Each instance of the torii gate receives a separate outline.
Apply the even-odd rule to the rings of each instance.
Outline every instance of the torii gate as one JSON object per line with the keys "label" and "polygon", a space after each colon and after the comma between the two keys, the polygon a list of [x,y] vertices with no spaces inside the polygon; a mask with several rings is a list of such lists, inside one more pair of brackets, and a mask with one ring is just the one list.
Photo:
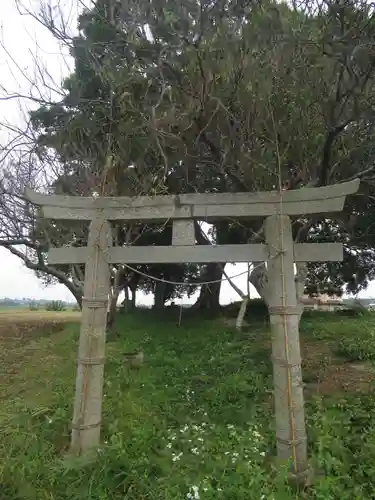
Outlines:
{"label": "torii gate", "polygon": [[[42,195],[26,188],[25,195],[30,202],[41,207],[43,218],[91,221],[87,248],[66,247],[49,249],[48,258],[50,264],[85,264],[85,279],[71,444],[72,450],[80,454],[99,444],[100,436],[103,377],[104,370],[107,308],[109,291],[109,265],[116,263],[136,264],[151,263],[267,262],[269,287],[268,305],[271,325],[277,448],[278,458],[284,461],[293,460],[293,474],[301,478],[308,469],[299,333],[300,306],[297,302],[294,275],[294,262],[340,261],[343,257],[343,247],[340,243],[293,244],[290,216],[313,214],[330,214],[342,211],[346,196],[355,193],[359,186],[359,179],[350,182],[324,187],[281,192],[187,194],[149,197],[75,197],[56,195]],[[194,220],[215,221],[226,217],[236,218],[265,218],[265,244],[201,246],[195,244]],[[123,220],[162,221],[173,220],[172,246],[116,247],[112,246],[111,226],[108,221]]]}

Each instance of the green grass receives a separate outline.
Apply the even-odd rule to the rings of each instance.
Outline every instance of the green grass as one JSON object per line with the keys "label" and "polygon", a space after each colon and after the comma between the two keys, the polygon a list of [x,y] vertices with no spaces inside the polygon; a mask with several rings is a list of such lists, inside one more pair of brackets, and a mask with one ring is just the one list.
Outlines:
{"label": "green grass", "polygon": [[[292,491],[285,483],[285,471],[275,469],[270,458],[275,454],[274,423],[273,411],[269,403],[272,389],[270,354],[265,347],[269,337],[264,321],[253,323],[246,333],[240,334],[223,326],[220,320],[200,320],[184,316],[182,327],[177,327],[175,318],[158,319],[148,310],[126,318],[122,317],[116,326],[117,337],[108,343],[103,420],[102,444],[94,462],[66,458],[64,451],[69,442],[69,426],[72,410],[78,325],[68,325],[64,331],[29,343],[4,359],[1,393],[0,500],[73,500],[78,499],[177,500],[198,497],[202,500],[315,499],[365,499],[374,497],[373,478],[375,471],[375,400],[373,394],[357,395],[334,394],[325,399],[314,397],[306,405],[310,455],[319,474],[307,497]],[[334,351],[351,359],[373,359],[373,316],[348,318],[325,314],[305,317],[301,326],[302,335],[315,343],[332,343]],[[138,371],[131,371],[122,360],[122,353],[141,348],[145,353],[145,365]]]}

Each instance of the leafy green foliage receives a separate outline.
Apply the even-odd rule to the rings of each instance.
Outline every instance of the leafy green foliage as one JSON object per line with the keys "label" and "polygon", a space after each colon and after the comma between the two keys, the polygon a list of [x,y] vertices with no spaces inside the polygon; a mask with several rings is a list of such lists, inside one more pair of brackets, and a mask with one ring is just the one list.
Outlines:
{"label": "leafy green foliage", "polygon": [[361,324],[361,328],[355,328],[353,332],[349,335],[343,335],[340,337],[339,348],[339,352],[349,359],[356,360],[375,360],[375,345],[374,341],[375,335],[375,329],[369,322]]}

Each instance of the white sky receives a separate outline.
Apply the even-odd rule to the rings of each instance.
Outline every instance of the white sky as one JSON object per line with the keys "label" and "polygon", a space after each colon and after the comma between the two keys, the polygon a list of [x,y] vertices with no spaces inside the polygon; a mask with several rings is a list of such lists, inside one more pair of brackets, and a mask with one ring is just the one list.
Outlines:
{"label": "white sky", "polygon": [[[35,81],[35,68],[33,56],[37,54],[38,60],[42,60],[46,69],[56,83],[60,82],[64,75],[68,74],[71,63],[58,44],[45,28],[29,16],[25,15],[21,16],[17,10],[15,0],[1,0],[0,19],[0,37],[3,47],[0,47],[0,85],[8,90],[26,94],[30,93],[30,84],[25,76],[29,75],[31,81]],[[5,248],[0,248],[0,297],[22,298],[24,297],[33,298],[72,300],[70,293],[63,285],[44,287],[35,276],[33,272],[27,269],[18,258],[12,255]],[[0,101],[0,122],[20,123],[22,116],[17,100]],[[223,282],[220,299],[221,303],[226,303],[240,299],[238,295],[227,282]],[[226,265],[226,271],[230,276],[245,272],[247,268],[247,264],[237,264],[236,266]],[[66,0],[60,5],[69,5],[69,10],[76,10],[78,5],[83,4],[78,0]],[[138,302],[145,304],[150,304],[154,301],[151,295],[146,296],[138,292]],[[233,280],[245,292],[246,290],[246,274]],[[32,11],[37,12],[39,2],[34,0],[24,0],[24,5],[32,5]],[[375,296],[375,283],[373,282],[367,291],[359,295],[363,296]],[[23,109],[30,107],[31,103],[26,101],[22,103]],[[58,0],[49,0],[51,5],[57,4]],[[4,131],[0,129],[0,137],[4,139]],[[252,297],[256,292],[252,287]],[[192,297],[189,302],[195,301]]]}

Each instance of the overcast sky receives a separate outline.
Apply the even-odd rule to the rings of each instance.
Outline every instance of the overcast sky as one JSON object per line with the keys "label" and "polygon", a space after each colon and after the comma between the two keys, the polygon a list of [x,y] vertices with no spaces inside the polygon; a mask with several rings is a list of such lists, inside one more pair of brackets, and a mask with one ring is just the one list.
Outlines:
{"label": "overcast sky", "polygon": [[[35,81],[35,56],[41,61],[57,85],[69,71],[72,66],[71,60],[45,28],[35,20],[25,14],[21,16],[17,10],[15,0],[1,0],[0,17],[1,28],[0,67],[0,86],[5,88],[9,91],[28,94],[30,90],[30,85],[27,76],[31,81]],[[72,300],[70,293],[63,285],[44,287],[38,280],[33,273],[24,266],[21,261],[4,249],[0,247],[0,297],[20,298],[25,297],[51,299]],[[22,116],[20,109],[20,104],[17,100],[0,101],[0,122],[6,120],[12,123],[20,123]],[[221,303],[227,303],[240,298],[228,283],[224,282],[222,286],[221,297]],[[78,6],[83,4],[80,0],[65,0],[60,3],[73,18]],[[246,271],[247,264],[238,264],[235,266],[227,265],[226,270],[229,275],[236,275]],[[233,280],[245,292],[246,290],[246,274]],[[23,4],[31,7],[33,11],[37,12],[39,0],[23,0]],[[153,302],[152,296],[146,296],[139,294],[139,302],[149,304]],[[360,296],[375,296],[375,282],[367,290]],[[24,110],[32,104],[25,100],[21,105]],[[0,136],[3,140],[5,132],[0,130]],[[256,291],[252,288],[253,297]],[[55,5],[52,0],[50,4]]]}

